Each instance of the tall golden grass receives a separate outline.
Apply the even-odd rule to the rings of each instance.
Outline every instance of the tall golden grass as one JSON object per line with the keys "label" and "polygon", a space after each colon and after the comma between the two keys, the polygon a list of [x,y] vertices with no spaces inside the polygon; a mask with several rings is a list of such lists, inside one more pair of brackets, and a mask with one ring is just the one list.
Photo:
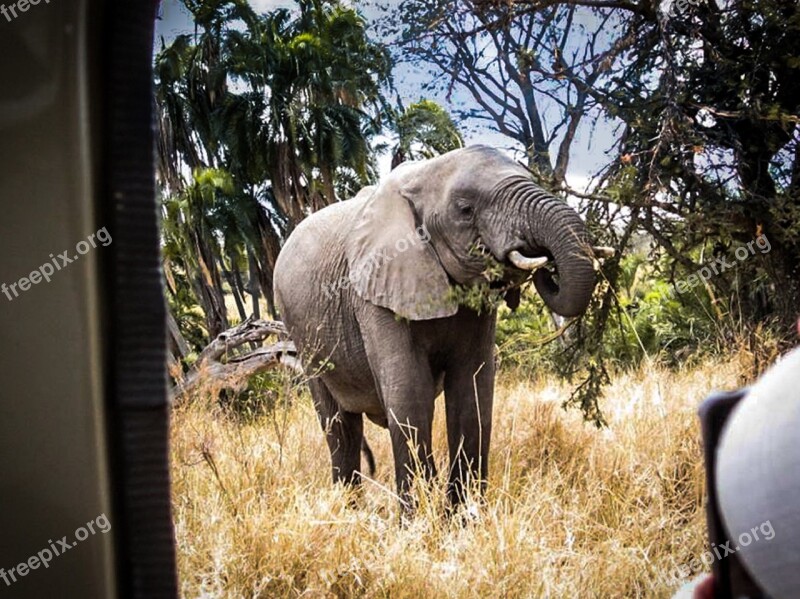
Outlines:
{"label": "tall golden grass", "polygon": [[[288,405],[251,420],[238,419],[211,400],[211,393],[175,408],[172,424],[172,476],[181,583],[183,597],[669,597],[682,582],[671,574],[701,554],[706,542],[703,505],[704,485],[697,405],[711,390],[739,387],[744,358],[725,361],[709,361],[690,371],[671,372],[652,365],[614,379],[602,404],[610,426],[601,430],[583,422],[579,414],[559,407],[570,390],[554,378],[527,380],[507,372],[497,380],[489,484],[485,504],[469,506],[469,518],[446,518],[443,482],[418,490],[420,505],[415,520],[400,528],[388,433],[368,424],[366,432],[379,466],[374,480],[367,480],[356,495],[330,483],[328,452],[307,391],[295,388],[288,396]],[[443,401],[438,399],[434,445],[440,472],[447,472]]]}

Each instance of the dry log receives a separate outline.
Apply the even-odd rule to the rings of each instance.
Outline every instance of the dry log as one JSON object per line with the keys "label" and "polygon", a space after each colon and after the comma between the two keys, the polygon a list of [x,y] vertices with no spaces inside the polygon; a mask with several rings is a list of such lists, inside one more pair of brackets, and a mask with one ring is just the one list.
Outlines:
{"label": "dry log", "polygon": [[[173,389],[173,402],[178,402],[202,382],[214,381],[223,386],[235,386],[251,376],[278,366],[285,367],[302,374],[302,366],[296,355],[296,349],[282,322],[257,319],[250,317],[240,324],[219,334],[200,354],[191,371]],[[242,346],[253,343],[262,344],[269,336],[277,336],[279,340],[271,345],[258,347],[253,350],[241,351]]]}

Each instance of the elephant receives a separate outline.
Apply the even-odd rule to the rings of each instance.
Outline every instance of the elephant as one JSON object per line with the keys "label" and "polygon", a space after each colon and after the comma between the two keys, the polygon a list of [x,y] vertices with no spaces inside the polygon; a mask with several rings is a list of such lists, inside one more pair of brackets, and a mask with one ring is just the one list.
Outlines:
{"label": "elephant", "polygon": [[274,296],[281,316],[309,374],[311,395],[330,451],[333,481],[359,485],[364,416],[390,432],[397,491],[404,505],[409,505],[414,475],[436,476],[430,444],[435,400],[443,390],[450,466],[447,494],[453,506],[464,502],[468,484],[477,484],[481,495],[485,489],[492,424],[496,304],[478,308],[463,300],[464,292],[489,287],[513,300],[520,284],[533,276],[534,285],[547,307],[565,317],[575,317],[586,311],[596,283],[595,262],[586,226],[576,211],[535,184],[529,171],[496,149],[480,145],[455,150],[428,160],[400,164],[378,185],[365,188],[352,199],[332,204],[305,218],[287,238],[274,269]]}

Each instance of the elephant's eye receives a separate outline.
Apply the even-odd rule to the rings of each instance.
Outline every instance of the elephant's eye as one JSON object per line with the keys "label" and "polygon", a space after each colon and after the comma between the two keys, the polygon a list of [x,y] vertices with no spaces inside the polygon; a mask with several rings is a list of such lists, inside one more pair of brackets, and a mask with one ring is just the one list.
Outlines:
{"label": "elephant's eye", "polygon": [[470,217],[473,215],[474,211],[473,206],[468,204],[463,204],[459,206],[459,211],[462,216],[466,217]]}

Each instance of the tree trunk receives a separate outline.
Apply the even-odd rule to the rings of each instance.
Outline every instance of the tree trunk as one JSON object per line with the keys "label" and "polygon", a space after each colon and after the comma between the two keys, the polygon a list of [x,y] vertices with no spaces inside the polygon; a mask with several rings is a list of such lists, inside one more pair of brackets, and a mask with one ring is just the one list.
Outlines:
{"label": "tree trunk", "polygon": [[189,347],[178,326],[177,322],[169,309],[167,309],[167,319],[168,331],[170,339],[170,353],[180,359],[185,358],[189,353]]}
{"label": "tree trunk", "polygon": [[325,164],[320,167],[320,172],[323,184],[325,205],[329,205],[336,202],[336,196],[334,184],[334,177],[330,165]]}
{"label": "tree trunk", "polygon": [[260,210],[257,214],[257,221],[256,225],[262,242],[258,250],[258,260],[259,266],[258,270],[261,288],[265,297],[269,314],[274,318],[278,317],[273,295],[273,275],[275,264],[281,249],[281,240],[264,210]]}
{"label": "tree trunk", "polygon": [[248,248],[248,268],[249,272],[248,291],[252,297],[252,313],[254,318],[260,319],[261,315],[260,310],[260,295],[259,272],[258,262],[252,252]]}
{"label": "tree trunk", "polygon": [[244,321],[247,317],[242,294],[237,284],[234,276],[231,270],[226,269],[221,256],[220,258],[220,268],[224,277],[230,288],[240,317],[240,322]]}
{"label": "tree trunk", "polygon": [[198,296],[201,300],[205,313],[209,336],[214,337],[229,327],[220,274],[218,269],[214,251],[205,244],[200,231],[194,229],[192,233],[199,270],[195,278],[198,284],[200,292]]}

